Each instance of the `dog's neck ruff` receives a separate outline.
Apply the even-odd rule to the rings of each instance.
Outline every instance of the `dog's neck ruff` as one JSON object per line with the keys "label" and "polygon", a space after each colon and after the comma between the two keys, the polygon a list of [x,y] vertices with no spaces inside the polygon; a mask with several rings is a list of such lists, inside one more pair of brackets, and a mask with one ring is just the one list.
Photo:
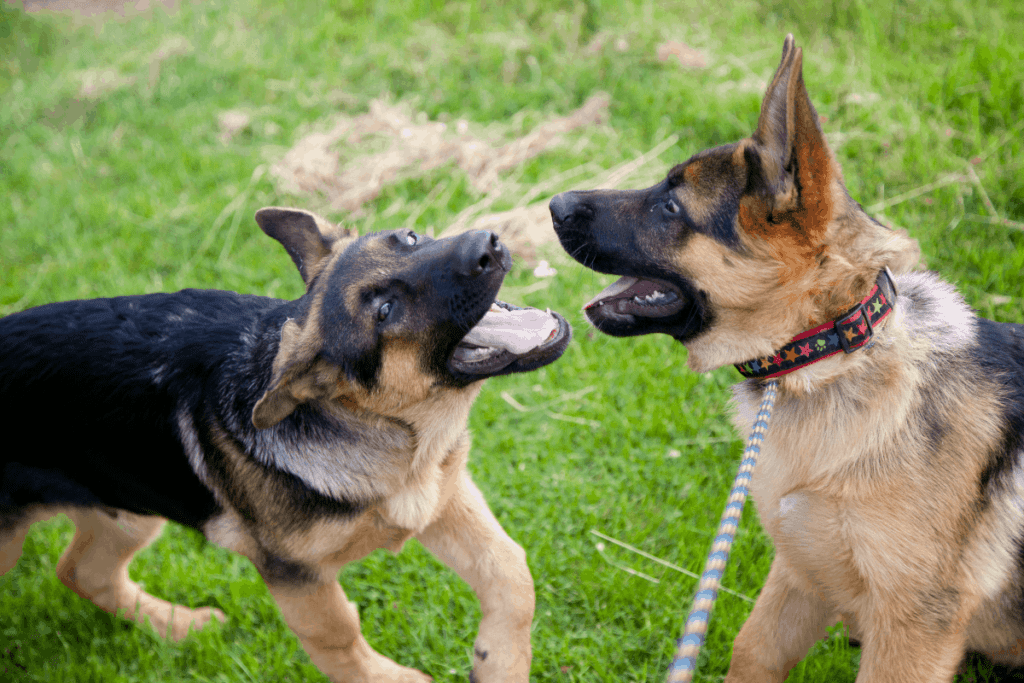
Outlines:
{"label": "dog's neck ruff", "polygon": [[898,293],[890,271],[886,268],[880,272],[870,293],[857,306],[838,318],[800,334],[792,339],[788,344],[769,356],[748,361],[735,366],[744,377],[765,379],[778,377],[842,352],[849,353],[868,344],[873,336],[875,327],[891,312]]}

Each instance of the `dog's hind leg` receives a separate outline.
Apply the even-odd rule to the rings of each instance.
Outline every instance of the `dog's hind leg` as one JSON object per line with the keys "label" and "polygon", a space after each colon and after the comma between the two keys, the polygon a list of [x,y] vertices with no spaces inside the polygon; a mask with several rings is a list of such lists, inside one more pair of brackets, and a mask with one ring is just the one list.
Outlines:
{"label": "dog's hind leg", "polygon": [[22,553],[24,540],[31,525],[30,521],[22,521],[4,530],[0,530],[0,575],[4,574],[15,566]]}
{"label": "dog's hind leg", "polygon": [[23,551],[23,545],[30,528],[34,523],[48,519],[66,510],[61,508],[40,506],[31,508],[14,518],[7,518],[0,521],[0,575],[4,574],[15,566]]}
{"label": "dog's hind leg", "polygon": [[336,571],[326,571],[322,574],[331,577],[329,581],[316,581],[308,583],[267,582],[268,588],[275,599],[287,624],[293,631],[316,667],[334,683],[426,683],[432,679],[416,670],[401,666],[373,650],[361,633],[359,616],[355,605],[349,602],[334,575]]}
{"label": "dog's hind leg", "polygon": [[482,615],[479,631],[474,646],[474,665],[471,680],[481,683],[526,683],[529,679],[531,656],[530,630],[535,606],[534,585],[523,549],[506,534],[486,504],[482,495],[464,471],[454,483],[455,489],[438,518],[428,527],[417,535],[417,539],[468,583],[480,600]]}
{"label": "dog's hind leg", "polygon": [[161,637],[168,637],[176,641],[183,639],[191,629],[199,630],[215,617],[224,622],[224,613],[214,608],[192,609],[171,603],[148,594],[136,583],[129,578],[128,566],[134,554],[156,539],[166,521],[161,517],[135,515],[127,512],[80,508],[67,512],[76,526],[76,534],[58,564],[57,573],[62,582],[80,596],[89,600],[103,610],[142,624],[148,621]]}

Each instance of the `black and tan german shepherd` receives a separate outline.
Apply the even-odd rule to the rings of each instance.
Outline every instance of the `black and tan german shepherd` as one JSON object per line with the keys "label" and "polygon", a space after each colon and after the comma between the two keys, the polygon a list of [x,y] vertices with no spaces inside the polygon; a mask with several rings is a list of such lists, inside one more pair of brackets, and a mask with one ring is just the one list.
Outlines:
{"label": "black and tan german shepherd", "polygon": [[1024,327],[977,318],[953,288],[931,273],[910,272],[919,257],[916,242],[873,221],[848,194],[802,79],[802,54],[789,35],[751,138],[701,152],[670,170],[664,182],[644,190],[568,192],[554,197],[549,208],[563,248],[586,267],[623,277],[585,305],[586,315],[600,330],[618,336],[665,332],[686,345],[689,368],[701,372],[734,363],[748,379],[735,387],[737,429],[750,430],[768,378],[778,378],[779,394],[750,488],[763,525],[775,542],[775,559],[755,608],[736,639],[727,682],[780,681],[837,619],[863,644],[858,682],[950,682],[965,651],[978,651],[1009,665],[1024,664]]}
{"label": "black and tan german shepherd", "polygon": [[224,614],[217,609],[176,606],[146,593],[127,575],[131,556],[155,538],[167,518],[199,530],[212,542],[247,556],[259,571],[287,621],[314,662],[332,681],[396,683],[430,680],[374,652],[360,633],[359,616],[337,582],[338,569],[382,546],[396,552],[413,535],[468,582],[481,601],[483,616],[476,642],[472,679],[526,683],[529,678],[534,591],[524,552],[500,527],[467,473],[467,416],[485,378],[535,369],[560,357],[572,333],[562,316],[495,301],[512,257],[494,234],[482,231],[436,241],[405,229],[354,237],[309,212],[267,207],[255,215],[262,230],[282,243],[305,279],[306,293],[296,301],[200,290],[47,304],[0,319],[0,421],[6,433],[27,438],[0,451],[0,574],[15,565],[31,522],[65,511],[78,529],[57,570],[63,583],[104,610],[150,625],[174,640]]}

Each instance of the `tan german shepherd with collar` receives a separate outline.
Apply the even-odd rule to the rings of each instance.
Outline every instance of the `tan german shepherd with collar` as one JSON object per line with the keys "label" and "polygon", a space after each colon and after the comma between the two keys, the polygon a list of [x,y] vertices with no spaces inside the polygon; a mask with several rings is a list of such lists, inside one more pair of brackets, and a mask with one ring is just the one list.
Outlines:
{"label": "tan german shepherd with collar", "polygon": [[779,394],[750,489],[764,527],[775,543],[775,557],[764,588],[734,644],[728,683],[780,681],[837,619],[863,644],[858,683],[951,681],[965,651],[978,651],[1006,665],[1024,664],[1024,326],[979,319],[952,287],[931,273],[909,272],[919,256],[916,242],[873,221],[848,194],[802,79],[802,54],[790,35],[784,42],[781,62],[764,98],[756,131],[747,139],[701,152],[671,169],[663,182],[644,190],[567,192],[550,201],[554,226],[566,252],[591,269],[623,277],[586,305],[586,314],[601,331],[618,336],[665,332],[686,345],[690,369],[700,372],[735,363],[749,379],[735,386],[736,426],[744,434],[752,425],[769,376],[779,381]]}

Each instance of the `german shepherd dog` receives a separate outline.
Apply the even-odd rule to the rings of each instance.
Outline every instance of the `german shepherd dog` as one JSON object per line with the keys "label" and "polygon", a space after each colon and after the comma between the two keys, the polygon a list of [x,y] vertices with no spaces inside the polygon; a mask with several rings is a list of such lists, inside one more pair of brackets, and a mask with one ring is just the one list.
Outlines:
{"label": "german shepherd dog", "polygon": [[527,682],[529,677],[534,590],[524,552],[501,528],[465,469],[470,444],[466,416],[487,377],[533,370],[560,357],[572,333],[562,316],[495,301],[512,258],[495,234],[483,231],[437,240],[404,229],[355,237],[304,210],[265,208],[255,214],[261,229],[284,245],[305,280],[306,293],[296,301],[201,290],[47,304],[0,319],[0,420],[6,431],[30,436],[23,446],[0,448],[0,574],[15,565],[31,522],[65,511],[78,530],[56,571],[63,583],[104,610],[143,623],[176,640],[224,614],[213,608],[189,609],[151,596],[128,577],[131,556],[156,538],[166,518],[201,531],[210,541],[250,558],[314,664],[333,682],[412,682],[430,679],[373,651],[361,634],[358,614],[337,583],[338,569],[382,546],[395,552],[413,535],[468,583],[481,601],[482,619],[474,649],[473,681]]}
{"label": "german shepherd dog", "polygon": [[763,526],[774,542],[775,558],[754,609],[735,640],[727,682],[780,681],[837,619],[863,644],[858,682],[951,681],[965,651],[983,652],[998,662],[1018,666],[1024,657],[1024,326],[978,319],[951,286],[930,273],[910,272],[919,258],[916,242],[873,221],[846,192],[839,166],[826,143],[802,78],[802,53],[787,36],[779,66],[765,94],[756,130],[750,138],[701,152],[671,169],[663,182],[644,190],[567,192],[550,201],[553,222],[564,249],[586,267],[623,277],[585,305],[586,315],[599,330],[618,337],[665,332],[686,346],[688,367],[700,373],[734,363],[748,379],[735,387],[735,426],[745,434],[753,423],[768,377],[777,377],[779,394],[750,488]]}

